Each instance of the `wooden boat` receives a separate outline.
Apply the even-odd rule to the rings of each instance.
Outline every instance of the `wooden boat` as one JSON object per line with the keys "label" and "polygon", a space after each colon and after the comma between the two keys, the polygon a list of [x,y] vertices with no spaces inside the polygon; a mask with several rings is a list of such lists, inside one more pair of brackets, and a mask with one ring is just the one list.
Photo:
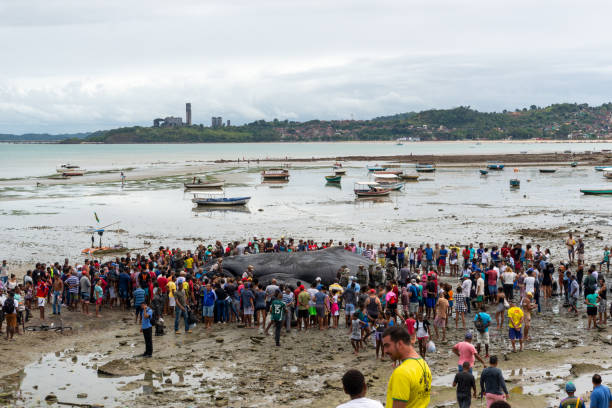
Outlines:
{"label": "wooden boat", "polygon": [[516,188],[520,187],[520,180],[518,179],[510,179],[510,187],[512,188]]}
{"label": "wooden boat", "polygon": [[383,188],[379,183],[373,182],[357,182],[354,186],[354,192],[357,196],[359,198],[388,196],[390,194],[391,190],[387,188]]}
{"label": "wooden boat", "polygon": [[539,172],[542,173],[555,173],[556,171],[556,169],[539,169]]}
{"label": "wooden boat", "polygon": [[327,182],[338,183],[341,181],[341,176],[339,175],[327,175],[329,176],[325,176],[325,178]]}
{"label": "wooden boat", "polygon": [[289,178],[289,172],[287,169],[279,168],[270,168],[272,169],[264,170],[261,174],[264,180],[288,180]]}
{"label": "wooden boat", "polygon": [[610,168],[608,169],[603,172],[603,176],[608,179],[612,179],[612,168]]}
{"label": "wooden boat", "polygon": [[366,166],[369,172],[382,171],[388,170],[387,169],[387,167],[381,167],[377,165],[373,166]]}
{"label": "wooden boat", "polygon": [[251,197],[224,197],[202,196],[196,196],[191,200],[198,205],[215,206],[235,206],[246,205],[249,201]]}
{"label": "wooden boat", "polygon": [[404,183],[399,182],[399,176],[392,174],[380,174],[376,176],[375,181],[383,188],[387,188],[395,191],[400,190],[404,187]]}
{"label": "wooden boat", "polygon": [[488,174],[488,170],[480,169],[479,171],[481,175],[486,175]]}
{"label": "wooden boat", "polygon": [[334,172],[336,176],[341,176],[346,174],[346,170],[342,168],[336,168],[335,167]]}
{"label": "wooden boat", "polygon": [[586,195],[612,195],[612,189],[580,189],[580,192]]}
{"label": "wooden boat", "polygon": [[420,176],[417,174],[400,174],[402,175],[398,175],[402,180],[407,181],[418,181],[418,180]]}
{"label": "wooden boat", "polygon": [[492,170],[497,170],[497,171],[505,169],[504,168],[504,164],[499,162],[488,162],[487,165],[487,169]]}
{"label": "wooden boat", "polygon": [[222,188],[224,185],[224,181],[207,181],[203,182],[199,181],[195,183],[184,183],[185,190],[186,189],[201,189],[218,188]]}
{"label": "wooden boat", "polygon": [[424,173],[432,173],[436,171],[436,169],[434,165],[432,164],[423,164],[417,163],[415,167],[417,172]]}
{"label": "wooden boat", "polygon": [[376,171],[372,173],[377,176],[380,175],[394,175],[399,176],[404,172],[401,170],[390,170],[386,171]]}
{"label": "wooden boat", "polygon": [[61,173],[64,176],[69,176],[67,177],[74,176],[83,176],[85,172],[85,170],[83,169],[74,169],[72,170],[67,170]]}
{"label": "wooden boat", "polygon": [[571,165],[569,166],[573,167],[577,167],[578,163],[579,162],[573,162],[569,164]]}

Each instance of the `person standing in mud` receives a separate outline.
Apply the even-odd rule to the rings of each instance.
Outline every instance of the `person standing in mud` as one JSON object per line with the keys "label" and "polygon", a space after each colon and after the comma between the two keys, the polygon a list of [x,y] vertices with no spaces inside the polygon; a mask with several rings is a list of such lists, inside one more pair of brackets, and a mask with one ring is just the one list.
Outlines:
{"label": "person standing in mud", "polygon": [[565,390],[568,396],[560,402],[559,408],[586,408],[585,403],[580,398],[575,396],[576,388],[572,381],[566,383]]}
{"label": "person standing in mud", "polygon": [[524,350],[523,349],[523,343],[522,328],[524,320],[524,314],[522,310],[514,304],[513,298],[509,300],[510,307],[508,311],[509,325],[509,338],[511,341],[513,352],[516,352],[515,342],[519,339],[520,347],[520,351]]}
{"label": "person standing in mud", "polygon": [[152,325],[151,321],[153,317],[153,312],[146,300],[141,304],[142,314],[142,319],[141,332],[143,333],[145,344],[145,351],[142,355],[142,357],[148,358],[152,357],[153,350],[152,335]]}
{"label": "person standing in mud", "polygon": [[525,342],[530,340],[529,333],[530,328],[531,324],[531,317],[532,319],[531,311],[537,307],[537,306],[532,303],[533,295],[531,292],[528,292],[521,302],[521,306],[524,313],[524,333],[523,333]]}
{"label": "person standing in mud", "polygon": [[497,356],[491,356],[489,361],[490,366],[485,368],[481,374],[480,379],[481,399],[483,396],[486,400],[487,408],[490,408],[497,401],[505,401],[509,398],[509,394],[505,382],[502,371],[498,368],[497,369],[498,360]]}
{"label": "person standing in mud", "polygon": [[569,233],[568,237],[566,240],[565,244],[567,248],[568,254],[568,259],[570,263],[574,263],[574,247],[576,243],[576,242],[573,238],[572,233]]}
{"label": "person standing in mud", "polygon": [[612,408],[612,395],[609,388],[602,384],[602,377],[598,374],[594,374],[592,378],[593,390],[591,394],[590,408]]}

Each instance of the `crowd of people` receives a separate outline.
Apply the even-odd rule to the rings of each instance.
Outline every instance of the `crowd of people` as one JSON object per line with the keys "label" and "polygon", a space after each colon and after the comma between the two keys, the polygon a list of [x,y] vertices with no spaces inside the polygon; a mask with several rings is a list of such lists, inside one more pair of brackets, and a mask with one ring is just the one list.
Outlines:
{"label": "crowd of people", "polygon": [[[530,338],[531,321],[539,312],[551,310],[551,298],[558,295],[569,314],[577,315],[579,308],[586,307],[587,330],[607,325],[607,289],[605,275],[609,270],[610,251],[606,246],[599,264],[585,264],[583,241],[569,234],[566,242],[568,258],[554,262],[550,251],[537,245],[504,242],[501,246],[425,244],[412,248],[402,242],[375,245],[356,241],[319,243],[311,240],[261,239],[223,244],[200,245],[192,251],[163,247],[147,254],[127,255],[103,262],[92,258],[74,266],[68,259],[50,264],[39,263],[19,281],[4,260],[0,269],[0,331],[5,321],[7,340],[24,332],[26,323],[37,308],[40,320],[44,320],[48,304],[53,316],[68,312],[99,316],[111,309],[131,311],[145,338],[145,358],[153,355],[153,333],[163,335],[173,319],[174,335],[192,333],[196,322],[209,331],[214,324],[234,324],[268,333],[273,325],[275,344],[280,347],[281,331],[339,329],[341,315],[355,355],[372,345],[376,358],[390,357],[397,365],[389,383],[387,406],[399,407],[398,400],[420,398],[425,404],[405,404],[409,407],[428,406],[431,377],[424,357],[436,347],[432,340],[445,342],[450,319],[456,329],[466,332],[465,341],[453,346],[453,352],[458,355],[457,396],[460,406],[469,406],[470,392],[476,390],[475,382],[468,375],[476,359],[491,366],[481,374],[480,385],[489,407],[508,396],[504,384],[492,385],[501,374],[495,369],[497,358],[491,354],[490,329],[502,330],[505,326],[513,352],[520,352]],[[253,267],[249,266],[241,276],[231,276],[223,270],[223,258],[234,255],[320,250],[330,247],[341,247],[377,264],[376,268],[363,269],[354,276],[345,276],[340,267],[335,283],[324,285],[321,278],[293,285],[275,281],[260,282]],[[365,395],[365,389],[344,385],[350,396]],[[407,397],[407,382],[421,384]],[[353,372],[347,377],[358,378]]]}

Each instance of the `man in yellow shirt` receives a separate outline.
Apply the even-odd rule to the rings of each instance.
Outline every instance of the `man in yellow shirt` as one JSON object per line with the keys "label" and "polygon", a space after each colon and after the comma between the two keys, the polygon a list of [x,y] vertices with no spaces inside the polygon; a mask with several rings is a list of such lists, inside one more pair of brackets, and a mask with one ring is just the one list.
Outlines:
{"label": "man in yellow shirt", "polygon": [[389,380],[387,391],[386,408],[425,408],[429,405],[430,399],[431,385],[432,377],[431,372],[427,364],[413,348],[411,337],[407,330],[403,327],[393,326],[383,332],[383,344],[384,352],[390,356],[392,360],[399,360],[403,361],[393,372]]}
{"label": "man in yellow shirt", "polygon": [[174,294],[176,290],[176,285],[174,281],[174,276],[171,276],[167,284],[168,298],[169,302],[168,303],[169,307],[172,311],[172,315],[174,316],[174,310],[176,305],[175,300]]}
{"label": "man in yellow shirt", "polygon": [[516,352],[515,343],[516,340],[519,340],[520,346],[520,352],[523,348],[522,327],[524,318],[524,313],[520,307],[517,307],[512,299],[509,299],[510,307],[508,311],[509,325],[509,337],[512,344],[513,352]]}

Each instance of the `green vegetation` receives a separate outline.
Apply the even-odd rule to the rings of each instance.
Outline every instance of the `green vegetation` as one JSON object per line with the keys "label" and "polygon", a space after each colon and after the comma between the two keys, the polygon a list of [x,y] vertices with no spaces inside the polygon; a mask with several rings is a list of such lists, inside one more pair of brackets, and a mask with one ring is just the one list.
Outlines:
{"label": "green vegetation", "polygon": [[[275,119],[271,121],[259,120],[248,124],[217,129],[200,126],[162,128],[128,127],[97,132],[84,139],[85,142],[114,143],[200,143],[225,142],[318,141],[381,140],[392,140],[403,137],[419,138],[425,140],[504,139],[556,139],[579,138],[590,139],[611,137],[612,102],[596,107],[590,107],[586,104],[557,104],[542,108],[533,105],[528,109],[498,112],[479,112],[468,107],[405,113],[368,120],[313,121],[301,122]],[[79,139],[69,139],[64,143],[78,143]]]}

